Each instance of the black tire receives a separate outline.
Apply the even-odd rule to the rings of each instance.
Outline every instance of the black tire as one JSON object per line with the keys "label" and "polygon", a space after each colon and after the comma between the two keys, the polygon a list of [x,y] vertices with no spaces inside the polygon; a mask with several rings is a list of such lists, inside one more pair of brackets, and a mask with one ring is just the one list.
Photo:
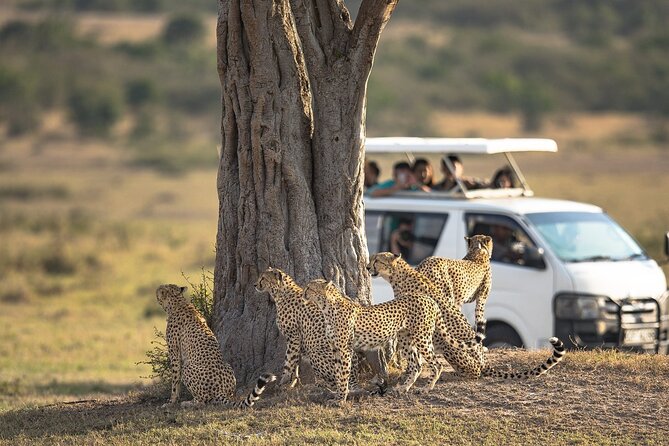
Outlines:
{"label": "black tire", "polygon": [[523,347],[522,340],[516,331],[508,325],[501,323],[495,324],[493,323],[488,326],[484,345],[489,348],[504,348]]}

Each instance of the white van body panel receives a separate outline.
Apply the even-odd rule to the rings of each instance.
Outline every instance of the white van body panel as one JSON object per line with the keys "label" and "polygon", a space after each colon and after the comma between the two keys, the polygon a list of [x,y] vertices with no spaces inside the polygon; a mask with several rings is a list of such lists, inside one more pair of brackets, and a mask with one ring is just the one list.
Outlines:
{"label": "white van body panel", "polygon": [[580,293],[606,296],[616,300],[627,298],[658,298],[666,289],[666,280],[663,274],[658,273],[659,267],[654,260],[638,261],[569,263],[565,266],[573,280],[574,285],[573,290]]}

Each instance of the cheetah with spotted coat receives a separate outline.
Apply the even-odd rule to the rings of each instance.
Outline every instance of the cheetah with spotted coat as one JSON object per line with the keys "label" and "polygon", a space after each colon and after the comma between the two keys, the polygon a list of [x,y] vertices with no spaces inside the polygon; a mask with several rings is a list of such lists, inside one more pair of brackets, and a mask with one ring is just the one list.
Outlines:
{"label": "cheetah with spotted coat", "polygon": [[[443,315],[453,318],[449,321],[445,321],[447,334],[453,338],[444,337],[441,331],[435,332],[435,346],[442,351],[445,358],[458,374],[473,378],[477,378],[481,376],[509,379],[521,379],[544,374],[562,360],[565,350],[563,343],[558,338],[549,338],[550,342],[553,346],[553,353],[548,359],[538,366],[521,372],[505,372],[496,370],[487,365],[485,358],[485,349],[482,343],[485,336],[480,326],[475,335],[460,310],[445,300],[441,291],[437,290],[423,274],[415,270],[402,259],[394,254],[386,252],[377,254],[371,257],[368,269],[372,275],[382,275],[391,285],[396,297],[405,299],[413,295],[424,296],[425,294],[441,298]],[[467,328],[462,327],[463,319]]]}
{"label": "cheetah with spotted coat", "polygon": [[450,259],[438,257],[428,257],[419,264],[416,270],[424,274],[440,291],[445,299],[459,307],[464,304],[476,301],[475,316],[477,331],[485,333],[486,320],[484,316],[484,310],[491,286],[491,274],[490,259],[492,254],[493,242],[491,237],[483,235],[475,235],[471,237],[464,237],[468,244],[468,253],[461,259]]}
{"label": "cheetah with spotted coat", "polygon": [[[293,388],[299,379],[299,364],[302,353],[309,360],[317,378],[323,381],[328,388],[334,390],[337,394],[341,393],[340,385],[335,378],[337,368],[331,342],[326,333],[326,325],[324,317],[316,305],[303,299],[303,290],[295,282],[291,276],[277,268],[269,268],[261,273],[256,283],[256,290],[260,292],[267,292],[276,305],[276,320],[279,330],[286,339],[287,347],[280,385]],[[357,388],[357,374],[352,373],[350,387]]]}
{"label": "cheetah with spotted coat", "polygon": [[194,397],[192,401],[181,402],[182,407],[211,403],[249,409],[258,400],[266,385],[276,379],[274,375],[264,374],[260,376],[254,389],[243,401],[234,401],[236,381],[232,368],[222,357],[218,342],[202,316],[192,304],[186,300],[184,294],[187,288],[170,284],[159,286],[156,291],[156,298],[167,314],[166,338],[172,378],[170,404],[176,404],[180,395],[182,381]]}
{"label": "cheetah with spotted coat", "polygon": [[[456,343],[442,330],[439,307],[431,298],[424,296],[400,297],[392,301],[370,306],[363,306],[349,299],[332,283],[318,278],[305,286],[305,296],[308,300],[317,304],[324,314],[328,325],[328,335],[334,340],[338,369],[337,379],[341,383],[345,383],[350,369],[350,359],[353,352],[382,349],[392,339],[397,338],[399,349],[407,360],[407,367],[398,392],[405,393],[409,391],[420,374],[423,362],[427,363],[432,371],[432,378],[425,390],[433,389],[443,370],[435,357],[432,337],[435,330],[441,332],[445,338],[453,342],[452,348],[463,349],[462,345]],[[388,377],[386,372],[381,379],[387,382]]]}

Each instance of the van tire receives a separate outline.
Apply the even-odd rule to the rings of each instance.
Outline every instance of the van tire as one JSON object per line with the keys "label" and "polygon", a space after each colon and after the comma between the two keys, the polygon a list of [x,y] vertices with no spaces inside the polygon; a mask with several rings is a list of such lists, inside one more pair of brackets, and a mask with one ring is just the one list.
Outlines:
{"label": "van tire", "polygon": [[511,326],[503,323],[490,323],[487,329],[484,345],[490,348],[519,348],[524,346],[518,334]]}

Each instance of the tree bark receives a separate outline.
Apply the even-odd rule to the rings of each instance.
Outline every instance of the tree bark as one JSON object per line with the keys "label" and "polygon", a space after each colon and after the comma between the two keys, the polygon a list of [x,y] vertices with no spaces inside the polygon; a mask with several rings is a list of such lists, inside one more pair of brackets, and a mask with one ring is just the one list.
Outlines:
{"label": "tree bark", "polygon": [[276,328],[274,307],[266,295],[255,292],[254,284],[259,272],[270,266],[281,268],[293,276],[300,285],[320,276],[334,281],[352,298],[369,304],[370,281],[366,271],[367,251],[363,222],[363,151],[366,85],[380,34],[396,6],[397,0],[367,0],[362,3],[354,25],[342,0],[219,0],[217,35],[218,69],[222,87],[222,147],[218,173],[219,221],[216,248],[214,325],[225,359],[231,363],[242,386],[262,371],[278,371],[286,348]]}

